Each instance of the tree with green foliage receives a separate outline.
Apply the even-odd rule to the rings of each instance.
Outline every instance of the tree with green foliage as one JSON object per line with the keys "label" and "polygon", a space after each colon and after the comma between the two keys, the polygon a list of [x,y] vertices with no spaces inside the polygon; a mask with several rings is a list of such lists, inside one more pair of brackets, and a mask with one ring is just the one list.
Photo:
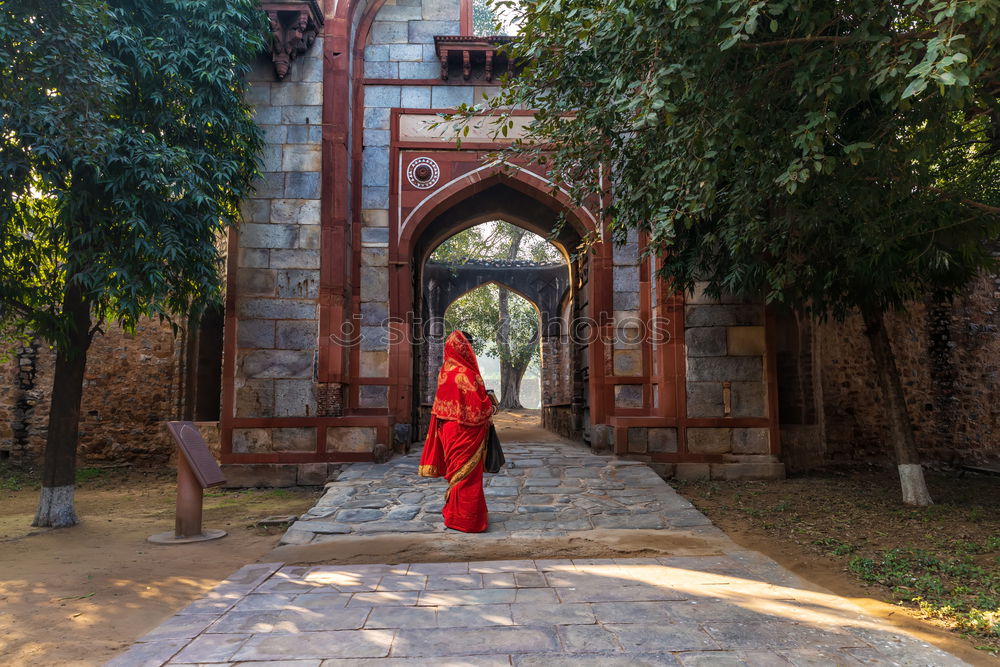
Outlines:
{"label": "tree with green foliage", "polygon": [[[493,103],[496,107],[537,109],[529,136],[512,147],[514,157],[545,160],[557,180],[579,201],[613,192],[608,211],[617,239],[629,228],[648,232],[651,250],[666,258],[663,273],[678,289],[691,290],[696,280],[708,281],[710,294],[729,292],[784,304],[822,318],[861,314],[872,351],[906,504],[930,504],[884,316],[928,295],[946,298],[995,262],[986,244],[998,236],[1000,169],[1000,4],[994,0],[542,0],[526,3],[500,0],[494,4],[518,14],[522,31],[511,55],[526,66]],[[611,179],[600,180],[594,165],[610,170]]]}
{"label": "tree with green foliage", "polygon": [[[527,369],[540,363],[539,322],[537,309],[526,300],[511,293],[509,289],[496,285],[485,285],[456,300],[448,309],[445,320],[446,331],[465,330],[473,335],[476,353],[497,357],[500,368],[500,409],[521,409],[520,388]],[[432,255],[430,260],[446,264],[459,265],[471,259],[531,260],[537,262],[550,262],[562,259],[553,246],[541,237],[509,223],[497,221],[480,225],[459,233],[443,242]]]}
{"label": "tree with green foliage", "polygon": [[250,194],[262,141],[244,96],[244,75],[263,46],[264,20],[255,0],[23,0],[0,3],[0,323],[5,329],[43,338],[57,350],[37,526],[68,526],[77,523],[73,499],[78,427],[87,349],[102,325],[113,321],[128,330],[145,317],[182,318],[205,303],[218,300],[221,290],[220,236],[237,220],[239,201]]}

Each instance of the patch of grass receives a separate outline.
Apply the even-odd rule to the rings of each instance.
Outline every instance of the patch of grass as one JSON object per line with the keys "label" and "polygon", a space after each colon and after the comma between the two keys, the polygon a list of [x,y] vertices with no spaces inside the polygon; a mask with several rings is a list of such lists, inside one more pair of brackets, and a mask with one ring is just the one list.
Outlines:
{"label": "patch of grass", "polygon": [[4,463],[0,465],[0,491],[19,491],[25,488],[31,489],[38,487],[38,482],[33,473],[29,470]]}
{"label": "patch of grass", "polygon": [[94,480],[99,478],[103,475],[105,471],[98,468],[77,468],[75,472],[75,482],[79,484]]}

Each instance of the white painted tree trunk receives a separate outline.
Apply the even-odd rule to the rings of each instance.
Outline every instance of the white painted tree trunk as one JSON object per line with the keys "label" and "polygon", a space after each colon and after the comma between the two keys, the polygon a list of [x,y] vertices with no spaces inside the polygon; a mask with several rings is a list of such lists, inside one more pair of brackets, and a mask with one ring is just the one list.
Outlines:
{"label": "white painted tree trunk", "polygon": [[924,506],[932,504],[932,501],[926,485],[922,467],[920,464],[899,464],[898,469],[904,503],[909,505]]}
{"label": "white painted tree trunk", "polygon": [[70,485],[57,487],[42,487],[38,509],[32,525],[38,527],[66,527],[76,525],[78,521],[75,513],[74,498],[75,487]]}

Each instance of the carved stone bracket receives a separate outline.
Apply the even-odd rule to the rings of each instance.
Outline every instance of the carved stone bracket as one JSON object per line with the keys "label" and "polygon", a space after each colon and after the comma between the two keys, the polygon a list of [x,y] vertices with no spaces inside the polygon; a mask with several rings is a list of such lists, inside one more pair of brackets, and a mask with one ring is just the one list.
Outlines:
{"label": "carved stone bracket", "polygon": [[324,18],[317,0],[267,0],[261,4],[269,19],[272,36],[270,42],[270,52],[278,80],[282,80],[287,75],[294,60],[309,49],[322,29]]}
{"label": "carved stone bracket", "polygon": [[463,80],[483,80],[489,82],[493,81],[496,68],[499,74],[508,71],[510,64],[501,48],[512,41],[512,37],[502,36],[481,37],[471,36],[435,36],[435,44],[440,66],[442,80],[449,80],[452,68],[461,73]]}

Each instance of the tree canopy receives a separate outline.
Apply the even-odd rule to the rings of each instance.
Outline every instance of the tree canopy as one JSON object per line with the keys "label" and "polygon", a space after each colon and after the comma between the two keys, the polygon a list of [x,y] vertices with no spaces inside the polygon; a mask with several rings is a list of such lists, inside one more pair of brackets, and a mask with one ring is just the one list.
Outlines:
{"label": "tree canopy", "polygon": [[264,19],[255,0],[24,0],[0,5],[0,328],[45,339],[58,349],[37,526],[75,524],[72,496],[79,410],[87,348],[102,323],[112,321],[130,329],[143,317],[183,318],[200,305],[217,298],[221,289],[220,235],[237,220],[239,202],[250,194],[262,138],[244,96],[244,74],[263,47]]}

